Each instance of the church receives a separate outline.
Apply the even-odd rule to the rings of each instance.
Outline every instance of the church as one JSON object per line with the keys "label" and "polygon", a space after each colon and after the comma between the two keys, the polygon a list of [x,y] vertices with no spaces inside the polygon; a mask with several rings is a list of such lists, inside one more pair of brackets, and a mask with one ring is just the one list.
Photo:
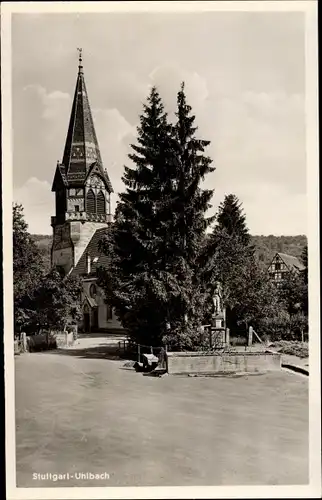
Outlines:
{"label": "church", "polygon": [[62,162],[57,163],[51,191],[55,193],[55,214],[51,219],[51,225],[53,229],[53,242],[51,252],[51,264],[67,274],[80,276],[83,284],[82,303],[83,318],[79,327],[82,332],[114,331],[122,328],[112,308],[106,303],[103,290],[97,285],[96,271],[98,267],[108,265],[108,257],[99,251],[99,242],[104,233],[108,230],[112,220],[111,207],[111,197],[113,190],[107,170],[103,166],[86,88],[81,53],[80,49],[78,72],[67,135]]}

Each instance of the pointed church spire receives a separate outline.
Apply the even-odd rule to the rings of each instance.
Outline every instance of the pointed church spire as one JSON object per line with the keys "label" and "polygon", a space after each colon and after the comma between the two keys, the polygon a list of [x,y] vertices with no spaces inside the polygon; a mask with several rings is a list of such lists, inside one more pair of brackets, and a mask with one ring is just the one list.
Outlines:
{"label": "pointed church spire", "polygon": [[79,53],[79,63],[78,70],[79,68],[79,73],[83,73],[82,57],[82,48],[77,48],[77,49]]}
{"label": "pointed church spire", "polygon": [[63,163],[69,184],[82,184],[85,180],[87,174],[95,162],[101,172],[107,184],[109,191],[113,191],[107,172],[103,168],[100,152],[95,130],[84,78],[82,55],[82,49],[78,47],[79,57],[79,62],[77,78],[68,131],[63,156]]}

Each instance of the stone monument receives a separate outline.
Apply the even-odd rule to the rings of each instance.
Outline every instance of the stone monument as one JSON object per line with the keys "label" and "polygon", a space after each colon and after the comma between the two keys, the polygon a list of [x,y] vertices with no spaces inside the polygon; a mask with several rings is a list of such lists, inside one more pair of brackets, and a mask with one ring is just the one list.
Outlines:
{"label": "stone monument", "polygon": [[226,339],[225,316],[225,310],[223,305],[222,290],[221,284],[217,281],[215,288],[213,299],[212,327],[211,328],[211,339],[210,343],[218,347],[222,347],[226,345]]}
{"label": "stone monument", "polygon": [[213,322],[213,326],[216,328],[220,328],[224,327],[225,313],[223,305],[222,294],[221,284],[217,281],[215,288],[213,299],[213,303],[214,307],[212,317]]}

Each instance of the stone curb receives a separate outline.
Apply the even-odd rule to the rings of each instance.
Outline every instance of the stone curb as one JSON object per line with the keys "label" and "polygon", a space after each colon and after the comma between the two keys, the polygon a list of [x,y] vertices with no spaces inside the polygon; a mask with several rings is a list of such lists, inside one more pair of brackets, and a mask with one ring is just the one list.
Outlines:
{"label": "stone curb", "polygon": [[307,369],[297,365],[288,364],[286,363],[282,363],[282,368],[286,368],[295,372],[300,373],[304,375],[309,376],[309,370],[307,370]]}

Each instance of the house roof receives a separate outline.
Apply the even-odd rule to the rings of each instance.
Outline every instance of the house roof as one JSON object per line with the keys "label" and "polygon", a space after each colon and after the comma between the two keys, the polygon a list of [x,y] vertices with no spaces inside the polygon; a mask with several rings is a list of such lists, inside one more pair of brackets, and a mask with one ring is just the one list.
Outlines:
{"label": "house roof", "polygon": [[[78,262],[72,271],[70,275],[87,276],[96,276],[97,269],[100,267],[108,267],[110,262],[109,257],[100,251],[100,242],[109,229],[108,225],[106,228],[97,229],[91,239]],[[89,274],[87,271],[87,263],[88,255],[91,259],[91,271]]]}
{"label": "house roof", "polygon": [[279,253],[275,254],[278,255],[283,261],[286,264],[288,268],[294,268],[300,271],[302,271],[306,268],[305,267],[303,264],[297,257],[293,256],[283,253]]}
{"label": "house roof", "polygon": [[69,185],[78,185],[84,183],[87,174],[93,164],[97,164],[101,175],[105,182],[109,192],[113,192],[112,186],[107,171],[103,169],[102,161],[87,93],[84,76],[83,68],[81,59],[80,59],[74,96],[62,163],[64,164],[67,180]]}

